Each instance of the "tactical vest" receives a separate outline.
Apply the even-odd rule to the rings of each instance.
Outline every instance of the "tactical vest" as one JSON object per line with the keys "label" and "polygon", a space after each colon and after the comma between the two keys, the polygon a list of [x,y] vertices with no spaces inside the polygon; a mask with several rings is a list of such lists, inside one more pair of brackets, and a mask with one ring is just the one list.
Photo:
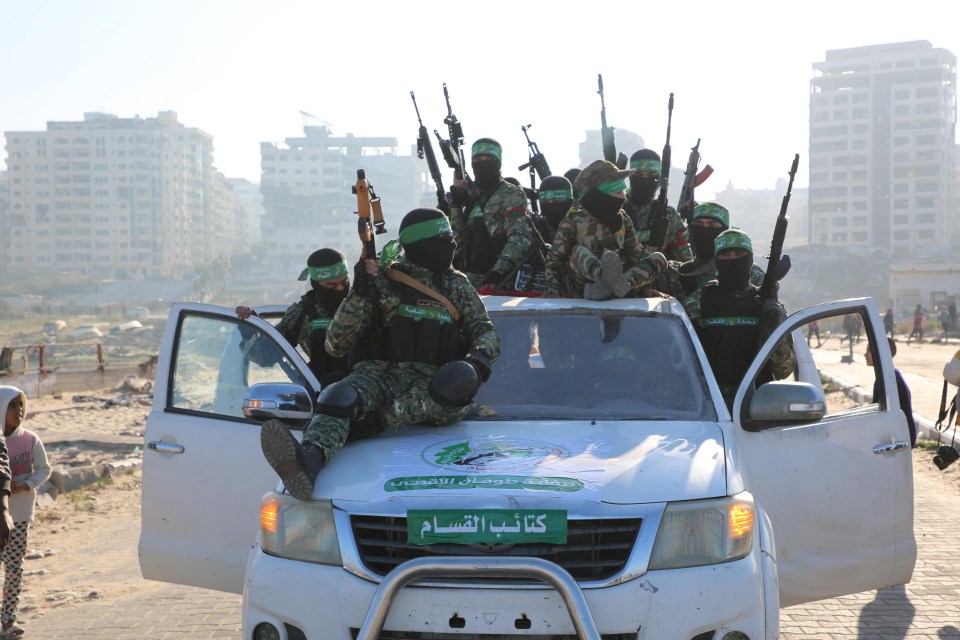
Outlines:
{"label": "tactical vest", "polygon": [[500,188],[500,184],[480,195],[477,200],[470,200],[465,207],[467,218],[466,225],[467,231],[462,252],[462,258],[457,266],[459,270],[469,273],[486,273],[492,269],[506,244],[507,240],[506,234],[502,233],[495,238],[491,237],[487,229],[484,218],[484,208],[490,198]]}
{"label": "tactical vest", "polygon": [[701,342],[719,385],[738,385],[757,353],[758,337],[758,321],[761,309],[761,303],[758,290],[754,288],[753,296],[732,297],[721,291],[715,282],[703,287],[701,291],[701,326],[698,332]]}
{"label": "tactical vest", "polygon": [[451,317],[443,304],[403,284],[391,281],[391,289],[398,295],[400,303],[386,330],[384,359],[393,362],[417,362],[440,366],[453,360],[464,359],[470,342],[462,333],[460,327]]}

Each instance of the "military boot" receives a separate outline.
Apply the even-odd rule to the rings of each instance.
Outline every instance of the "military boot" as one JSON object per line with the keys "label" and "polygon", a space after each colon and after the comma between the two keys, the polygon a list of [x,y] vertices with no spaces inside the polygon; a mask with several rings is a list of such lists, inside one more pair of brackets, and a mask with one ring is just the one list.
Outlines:
{"label": "military boot", "polygon": [[317,446],[309,444],[301,445],[286,426],[279,420],[271,419],[264,422],[261,431],[261,448],[267,461],[280,477],[287,491],[299,500],[307,500],[311,498],[318,473],[326,463],[323,451]]}
{"label": "military boot", "polygon": [[587,282],[584,286],[584,298],[588,300],[606,300],[613,297],[613,292],[601,282]]}
{"label": "military boot", "polygon": [[623,273],[622,263],[618,254],[610,250],[604,250],[600,260],[602,266],[599,279],[599,283],[604,285],[611,293],[615,297],[622,298],[630,291],[631,286],[628,280]]}

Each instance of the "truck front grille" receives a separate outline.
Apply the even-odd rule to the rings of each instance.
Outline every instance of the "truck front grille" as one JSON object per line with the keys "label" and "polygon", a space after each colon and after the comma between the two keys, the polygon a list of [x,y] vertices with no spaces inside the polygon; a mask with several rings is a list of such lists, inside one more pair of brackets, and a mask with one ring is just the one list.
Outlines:
{"label": "truck front grille", "polygon": [[589,519],[568,521],[567,544],[529,544],[495,545],[487,549],[469,545],[457,544],[414,545],[407,542],[407,518],[351,515],[351,524],[359,555],[366,568],[374,574],[384,576],[401,563],[419,557],[466,556],[538,557],[552,562],[567,570],[577,581],[593,581],[609,579],[621,571],[629,558],[641,526],[642,519]]}

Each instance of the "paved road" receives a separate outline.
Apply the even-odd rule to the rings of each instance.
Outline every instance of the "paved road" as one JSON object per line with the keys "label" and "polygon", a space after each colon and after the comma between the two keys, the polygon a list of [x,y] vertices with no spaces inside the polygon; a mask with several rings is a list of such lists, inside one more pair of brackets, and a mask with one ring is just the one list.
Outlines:
{"label": "paved road", "polygon": [[[918,561],[912,582],[904,587],[868,592],[782,610],[781,615],[782,640],[883,640],[916,639],[933,640],[960,639],[960,554],[955,553],[960,525],[960,492],[954,484],[949,489],[923,465],[933,465],[923,453],[915,453],[915,529],[919,550]],[[160,640],[170,638],[240,638],[241,596],[148,582],[149,588],[131,597],[116,596],[102,603],[86,602],[49,609],[43,616],[25,620],[31,637]],[[901,344],[896,360],[914,394],[916,412],[934,418],[939,405],[943,365],[958,348],[957,344],[909,346]],[[820,348],[830,357],[836,350],[837,364],[831,371],[849,377],[854,384],[866,385],[869,380],[864,366],[840,364],[839,358],[843,352],[834,338]]]}

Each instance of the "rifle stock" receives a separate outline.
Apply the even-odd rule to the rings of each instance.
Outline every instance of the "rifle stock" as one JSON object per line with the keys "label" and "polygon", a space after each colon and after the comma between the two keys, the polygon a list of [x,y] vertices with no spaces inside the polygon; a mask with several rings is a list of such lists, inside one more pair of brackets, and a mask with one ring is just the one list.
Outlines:
{"label": "rifle stock", "polygon": [[787,211],[794,181],[795,175],[798,169],[800,154],[796,154],[792,163],[789,175],[789,180],[786,192],[783,199],[776,223],[772,241],[765,275],[760,290],[760,299],[765,300],[773,296],[773,289],[777,282],[783,278],[789,270],[790,266],[789,256],[783,256],[782,252],[788,221]]}
{"label": "rifle stock", "polygon": [[442,177],[427,129],[423,124],[416,101],[414,92],[410,90],[410,95],[414,105],[419,124],[417,144],[417,154],[419,159],[426,159],[430,175],[436,186],[438,208],[445,212],[449,212],[449,203],[447,199],[445,190],[442,183]]}
{"label": "rifle stock", "polygon": [[[377,259],[375,234],[381,234],[386,232],[385,223],[382,213],[380,198],[376,196],[373,188],[366,179],[364,169],[358,169],[356,182],[352,190],[357,197],[358,234],[365,251],[365,258],[370,259]],[[366,273],[366,290],[369,294],[373,310],[375,332],[380,336],[380,318],[379,295],[376,289],[374,277]]]}

